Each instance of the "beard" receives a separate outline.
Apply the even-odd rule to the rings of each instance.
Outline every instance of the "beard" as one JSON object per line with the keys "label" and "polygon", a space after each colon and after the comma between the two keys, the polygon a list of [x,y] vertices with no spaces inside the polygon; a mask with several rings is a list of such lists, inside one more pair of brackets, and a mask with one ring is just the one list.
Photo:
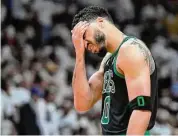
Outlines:
{"label": "beard", "polygon": [[106,55],[107,51],[105,46],[105,42],[106,38],[105,34],[99,30],[96,30],[94,37],[95,40],[100,49],[99,48],[99,52],[96,54],[100,57],[104,57]]}
{"label": "beard", "polygon": [[105,46],[101,45],[101,47],[98,53],[96,54],[100,57],[104,57],[106,55],[107,51]]}

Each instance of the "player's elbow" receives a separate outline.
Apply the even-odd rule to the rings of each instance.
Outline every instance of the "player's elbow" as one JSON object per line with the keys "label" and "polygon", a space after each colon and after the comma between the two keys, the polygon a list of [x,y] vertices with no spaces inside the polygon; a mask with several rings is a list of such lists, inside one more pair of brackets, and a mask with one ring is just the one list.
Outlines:
{"label": "player's elbow", "polygon": [[[136,117],[137,118],[141,118],[141,121],[148,122],[150,121],[151,116],[151,112],[150,111],[140,110],[134,110],[132,114]],[[134,114],[135,114],[136,115],[134,115]]]}
{"label": "player's elbow", "polygon": [[151,117],[151,111],[145,111],[141,110],[140,112],[142,112],[142,116],[143,115],[149,120]]}
{"label": "player's elbow", "polygon": [[90,111],[90,107],[88,106],[86,106],[88,105],[81,102],[74,101],[74,106],[76,111],[80,113],[83,113],[88,111],[89,109]]}

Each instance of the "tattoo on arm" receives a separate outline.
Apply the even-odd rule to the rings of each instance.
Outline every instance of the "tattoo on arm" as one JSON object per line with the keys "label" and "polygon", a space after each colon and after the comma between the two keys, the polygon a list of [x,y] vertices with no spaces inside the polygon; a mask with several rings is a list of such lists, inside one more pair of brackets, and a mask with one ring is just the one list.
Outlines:
{"label": "tattoo on arm", "polygon": [[155,68],[155,66],[153,58],[151,55],[151,54],[149,50],[146,46],[147,45],[142,44],[139,42],[135,40],[130,43],[133,45],[137,45],[137,46],[142,54],[143,54],[145,62],[149,67],[150,69],[150,73],[152,74]]}

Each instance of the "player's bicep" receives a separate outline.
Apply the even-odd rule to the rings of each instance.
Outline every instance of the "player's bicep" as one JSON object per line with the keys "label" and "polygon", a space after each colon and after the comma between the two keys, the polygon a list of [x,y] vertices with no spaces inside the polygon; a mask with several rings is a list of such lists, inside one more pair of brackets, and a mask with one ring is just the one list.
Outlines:
{"label": "player's bicep", "polygon": [[121,57],[119,64],[121,68],[124,73],[127,86],[127,87],[129,98],[130,101],[137,97],[138,96],[142,95],[146,96],[150,96],[150,77],[149,64],[147,64],[145,57],[140,51],[138,48],[131,45],[122,50],[120,54],[120,59]]}
{"label": "player's bicep", "polygon": [[[139,74],[136,76],[130,76],[129,74],[125,74],[125,77],[128,91],[129,99],[130,101],[137,97],[138,96],[142,96],[140,95],[146,96],[150,96],[150,82],[149,69],[145,68],[144,69],[140,69]],[[138,68],[137,70],[139,70]]]}
{"label": "player's bicep", "polygon": [[107,53],[103,59],[100,66],[99,70],[90,77],[89,81],[89,85],[93,95],[93,104],[95,104],[100,98],[101,100],[102,94],[103,85],[104,75],[104,66],[106,62],[110,57],[112,55],[111,53]]}
{"label": "player's bicep", "polygon": [[92,75],[89,80],[89,85],[93,95],[93,104],[95,104],[100,98],[101,100],[102,94],[103,80],[103,72],[99,71],[98,71]]}

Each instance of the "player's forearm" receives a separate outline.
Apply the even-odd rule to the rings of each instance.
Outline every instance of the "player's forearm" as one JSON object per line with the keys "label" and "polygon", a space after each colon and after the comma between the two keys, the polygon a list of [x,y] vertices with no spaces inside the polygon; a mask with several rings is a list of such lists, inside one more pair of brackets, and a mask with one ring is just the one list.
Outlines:
{"label": "player's forearm", "polygon": [[127,135],[144,135],[148,127],[151,115],[151,112],[147,111],[135,110],[132,113],[132,114],[130,118],[128,127],[127,131]]}
{"label": "player's forearm", "polygon": [[82,56],[77,56],[76,59],[75,69],[74,69],[72,85],[74,94],[74,103],[76,110],[81,111],[85,111],[90,109],[92,101],[92,95],[90,91],[90,89],[86,75],[85,62],[84,57]]}

